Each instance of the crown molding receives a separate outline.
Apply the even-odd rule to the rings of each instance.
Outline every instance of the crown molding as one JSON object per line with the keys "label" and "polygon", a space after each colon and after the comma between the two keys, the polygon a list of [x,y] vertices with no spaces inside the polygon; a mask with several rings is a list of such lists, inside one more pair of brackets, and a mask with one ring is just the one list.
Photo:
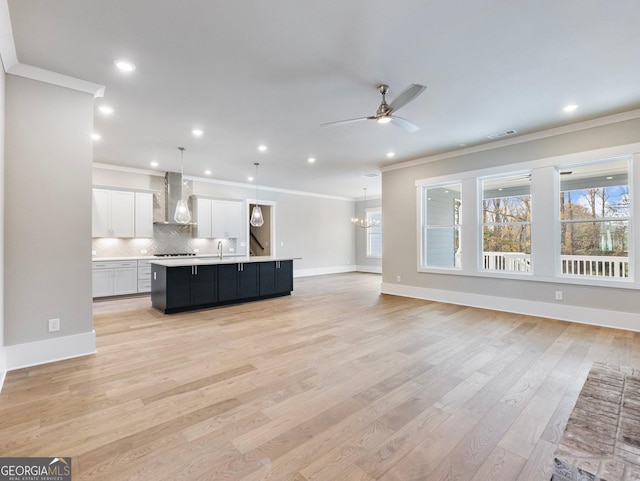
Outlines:
{"label": "crown molding", "polygon": [[481,145],[452,151],[403,162],[384,165],[378,169],[383,172],[387,172],[420,165],[450,158],[462,156],[497,149],[503,147],[532,141],[574,132],[630,120],[640,118],[640,109],[611,115],[594,119],[523,135],[513,138],[500,140]]}
{"label": "crown molding", "polygon": [[95,98],[99,98],[104,96],[105,86],[91,82],[28,65],[19,63],[18,62],[5,71],[9,74],[42,82],[90,94]]}
{"label": "crown molding", "polygon": [[[334,200],[349,201],[355,201],[355,199],[344,197],[315,193],[286,189],[260,185],[259,190],[297,195],[330,199]],[[94,162],[93,167],[95,168],[118,171],[131,173],[142,174],[157,176],[164,176],[164,172],[114,165]],[[256,188],[255,184],[251,184],[194,176],[184,174],[183,178],[189,180],[220,185],[230,186],[255,190]]]}
{"label": "crown molding", "polygon": [[13,35],[9,11],[7,0],[0,0],[0,54],[4,70],[6,73],[11,68],[18,63],[17,55]]}
{"label": "crown molding", "polygon": [[20,63],[17,57],[8,4],[7,0],[0,0],[0,55],[4,71],[9,74],[38,81],[91,94],[95,98],[104,97],[105,86],[80,79]]}

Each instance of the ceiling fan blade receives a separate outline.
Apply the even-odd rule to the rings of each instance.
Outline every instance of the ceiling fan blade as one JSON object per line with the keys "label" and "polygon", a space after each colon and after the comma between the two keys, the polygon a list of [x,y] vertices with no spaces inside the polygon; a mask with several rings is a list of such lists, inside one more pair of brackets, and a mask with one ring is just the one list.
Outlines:
{"label": "ceiling fan blade", "polygon": [[412,84],[396,97],[389,105],[390,111],[396,111],[414,99],[423,92],[427,87],[419,84]]}
{"label": "ceiling fan blade", "polygon": [[408,132],[413,133],[419,130],[419,127],[415,125],[407,120],[403,118],[395,116],[392,116],[392,118],[391,123],[399,127]]}
{"label": "ceiling fan blade", "polygon": [[371,117],[366,117],[351,119],[332,122],[321,124],[322,127],[332,126],[337,125],[351,123],[366,120],[375,120],[376,118],[377,117],[369,116]]}

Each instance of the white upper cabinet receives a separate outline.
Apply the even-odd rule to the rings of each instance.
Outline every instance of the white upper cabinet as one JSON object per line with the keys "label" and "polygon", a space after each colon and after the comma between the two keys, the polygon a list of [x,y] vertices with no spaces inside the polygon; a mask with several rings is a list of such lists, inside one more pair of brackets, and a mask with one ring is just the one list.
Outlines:
{"label": "white upper cabinet", "polygon": [[244,232],[245,226],[249,220],[244,218],[244,202],[236,202],[230,201],[226,203],[224,221],[226,232],[227,233],[226,237],[239,239],[244,237]]}
{"label": "white upper cabinet", "polygon": [[195,233],[195,237],[204,238],[243,238],[244,220],[244,203],[241,201],[211,199],[198,197],[194,197],[192,204],[197,225]]}
{"label": "white upper cabinet", "polygon": [[146,192],[135,192],[135,237],[142,238],[153,238],[153,194]]}
{"label": "white upper cabinet", "polygon": [[153,194],[151,193],[94,188],[92,199],[92,237],[118,237],[122,238],[143,237],[153,237]]}
{"label": "white upper cabinet", "polygon": [[197,223],[195,231],[195,237],[202,238],[212,238],[212,205],[210,199],[198,198],[193,198],[192,206],[194,218]]}
{"label": "white upper cabinet", "polygon": [[111,191],[99,189],[93,189],[92,200],[92,237],[111,237]]}

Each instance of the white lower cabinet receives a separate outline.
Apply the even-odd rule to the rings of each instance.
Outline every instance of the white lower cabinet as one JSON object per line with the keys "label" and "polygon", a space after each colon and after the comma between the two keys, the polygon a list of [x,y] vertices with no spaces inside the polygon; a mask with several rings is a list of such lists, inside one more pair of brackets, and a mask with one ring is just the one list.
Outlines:
{"label": "white lower cabinet", "polygon": [[93,297],[100,297],[129,294],[138,292],[138,264],[136,260],[131,261],[94,261],[92,264]]}
{"label": "white lower cabinet", "polygon": [[144,292],[151,292],[151,266],[149,260],[138,260],[137,263],[138,266],[137,291],[141,293]]}

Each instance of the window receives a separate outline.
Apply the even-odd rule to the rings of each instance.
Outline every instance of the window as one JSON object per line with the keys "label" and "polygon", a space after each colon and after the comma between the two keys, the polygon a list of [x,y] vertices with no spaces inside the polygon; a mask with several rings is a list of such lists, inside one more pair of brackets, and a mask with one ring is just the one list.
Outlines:
{"label": "window", "polygon": [[560,271],[563,275],[629,278],[629,221],[630,215],[629,160],[625,158],[586,164],[562,165],[557,170],[560,181]]}
{"label": "window", "polygon": [[382,212],[381,208],[373,208],[371,209],[366,209],[366,218],[369,223],[378,221],[380,225],[374,225],[367,229],[367,248],[366,252],[367,257],[382,257]]}
{"label": "window", "polygon": [[461,183],[443,185],[423,188],[423,217],[422,224],[423,244],[422,263],[423,267],[456,268],[461,268],[460,255],[461,217]]}
{"label": "window", "polygon": [[531,252],[531,172],[522,173],[481,179],[482,203],[482,269],[487,270],[518,272],[531,272],[530,256]]}

